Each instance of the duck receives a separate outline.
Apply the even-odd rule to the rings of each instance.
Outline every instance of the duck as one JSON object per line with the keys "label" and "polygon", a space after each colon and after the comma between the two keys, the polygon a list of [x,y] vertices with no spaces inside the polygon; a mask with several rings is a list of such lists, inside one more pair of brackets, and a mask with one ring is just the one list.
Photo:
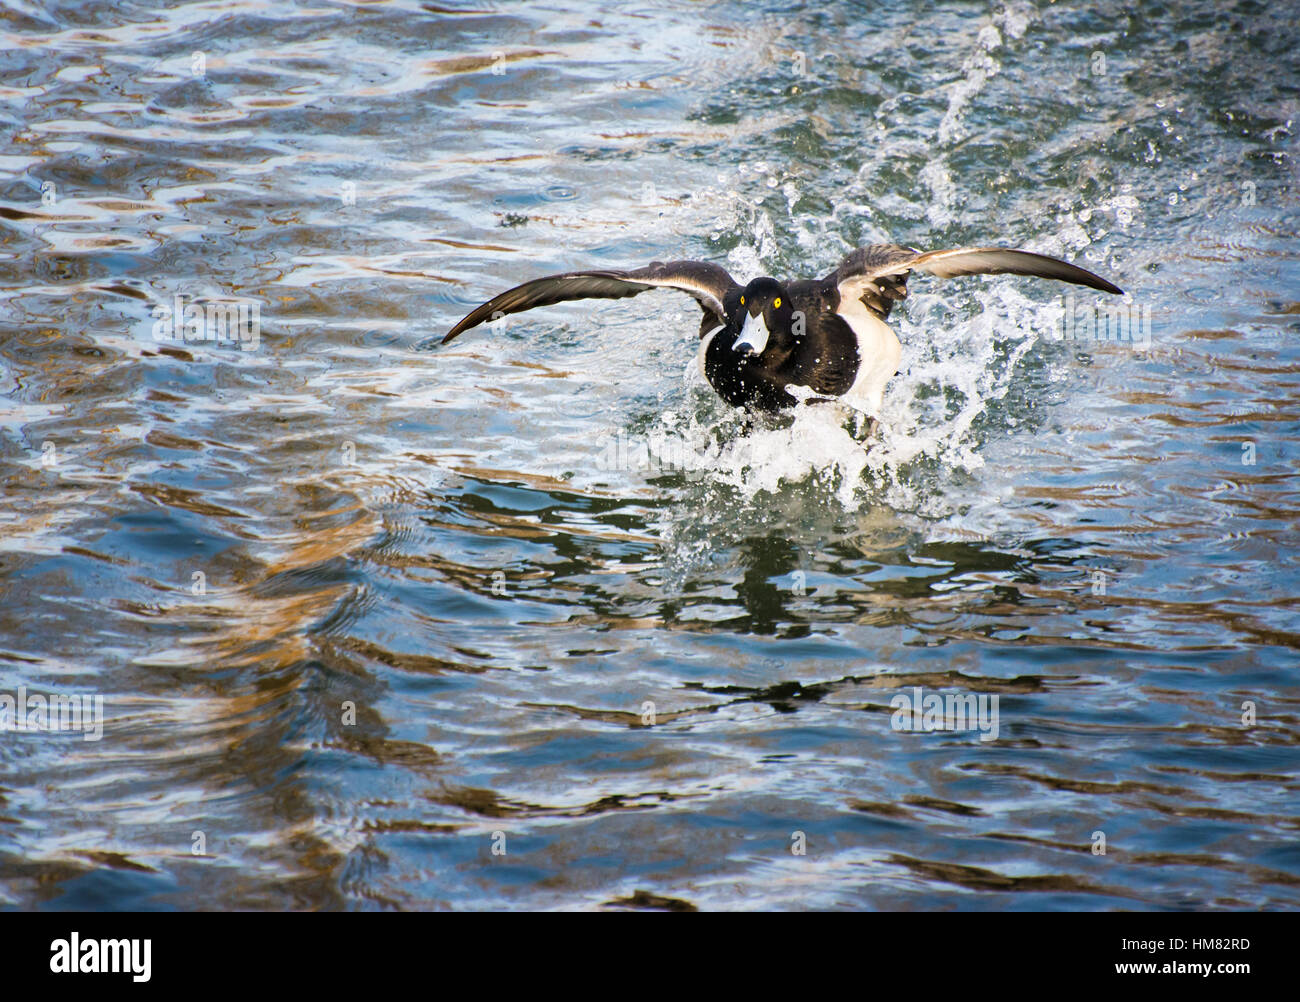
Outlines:
{"label": "duck", "polygon": [[971,247],[926,251],[895,244],[872,244],[852,250],[825,278],[782,281],[764,275],[742,286],[718,264],[693,260],[657,261],[638,269],[575,271],[536,278],[496,295],[461,319],[442,339],[443,345],[482,322],[540,307],[590,298],[619,299],[662,288],[684,292],[695,299],[703,311],[699,332],[698,366],[707,383],[727,403],[752,412],[775,413],[809,403],[838,401],[875,419],[880,413],[887,384],[898,371],[902,348],[887,320],[895,303],[906,299],[908,277],[917,272],[945,279],[959,276],[1009,274],[1047,278],[1122,296],[1121,288],[1086,269],[1054,257],[1007,247]]}

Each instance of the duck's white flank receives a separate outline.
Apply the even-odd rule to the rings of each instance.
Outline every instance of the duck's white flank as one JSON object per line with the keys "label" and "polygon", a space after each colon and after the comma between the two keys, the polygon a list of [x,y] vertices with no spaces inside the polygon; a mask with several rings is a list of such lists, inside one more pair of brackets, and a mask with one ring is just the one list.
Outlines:
{"label": "duck's white flank", "polygon": [[901,344],[892,329],[855,298],[844,296],[836,311],[852,329],[856,337],[860,363],[860,368],[853,384],[841,400],[846,404],[873,416],[879,416],[882,406],[885,386],[897,371],[901,355]]}

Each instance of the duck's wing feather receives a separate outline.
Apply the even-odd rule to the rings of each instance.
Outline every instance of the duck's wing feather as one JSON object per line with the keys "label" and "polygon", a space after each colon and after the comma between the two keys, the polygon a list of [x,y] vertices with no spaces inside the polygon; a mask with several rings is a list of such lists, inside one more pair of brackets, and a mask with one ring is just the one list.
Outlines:
{"label": "duck's wing feather", "polygon": [[1021,250],[994,247],[953,249],[924,252],[896,245],[869,245],[851,252],[825,281],[836,286],[841,296],[861,300],[866,307],[883,319],[887,317],[894,301],[907,298],[906,280],[913,271],[925,272],[943,278],[977,274],[1015,274],[1049,278],[1086,286],[1113,294],[1123,294],[1121,289],[1090,271],[1055,258]]}
{"label": "duck's wing feather", "polygon": [[697,300],[706,313],[713,315],[720,324],[725,322],[724,298],[738,285],[727,271],[719,266],[704,262],[684,260],[667,262],[655,262],[643,268],[628,271],[610,270],[572,272],[538,278],[503,292],[478,307],[456,324],[443,339],[444,345],[464,331],[494,317],[563,302],[591,298],[621,298],[635,295],[653,288],[671,288],[686,292]]}

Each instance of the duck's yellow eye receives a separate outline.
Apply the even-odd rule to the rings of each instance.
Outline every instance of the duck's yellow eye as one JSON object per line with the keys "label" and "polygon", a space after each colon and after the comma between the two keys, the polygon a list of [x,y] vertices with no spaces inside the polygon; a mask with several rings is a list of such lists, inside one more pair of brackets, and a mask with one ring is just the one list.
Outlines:
{"label": "duck's yellow eye", "polygon": [[779,297],[774,300],[774,308],[780,309],[781,304],[781,300]]}
{"label": "duck's yellow eye", "polygon": [[745,300],[744,296],[740,296],[740,303],[742,306],[745,305]]}

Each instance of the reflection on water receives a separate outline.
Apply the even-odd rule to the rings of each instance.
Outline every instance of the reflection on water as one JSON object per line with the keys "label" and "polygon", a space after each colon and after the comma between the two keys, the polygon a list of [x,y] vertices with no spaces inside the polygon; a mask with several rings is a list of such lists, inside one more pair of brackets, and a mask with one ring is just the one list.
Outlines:
{"label": "reflection on water", "polygon": [[[872,7],[656,3],[635,15],[592,6],[266,5],[227,3],[12,6],[0,31],[0,300],[0,694],[103,694],[104,736],[14,730],[0,735],[0,902],[21,908],[1262,908],[1300,903],[1296,664],[1300,646],[1295,407],[1300,371],[1295,169],[1297,38],[1286,11],[1027,4],[880,11]],[[886,238],[930,246],[1002,242],[1067,256],[1115,278],[1152,320],[1149,345],[1060,335],[1069,303],[1058,288],[1016,279],[917,282],[896,320],[905,354],[878,432],[854,434],[820,411],[744,433],[694,370],[695,307],[665,294],[541,310],[441,348],[429,342],[486,295],[538,273],[688,255],[723,262],[738,276],[826,273],[852,245]],[[255,304],[257,346],[155,337],[156,306]],[[919,693],[997,698],[997,740],[970,729],[906,733],[890,722]]]}

